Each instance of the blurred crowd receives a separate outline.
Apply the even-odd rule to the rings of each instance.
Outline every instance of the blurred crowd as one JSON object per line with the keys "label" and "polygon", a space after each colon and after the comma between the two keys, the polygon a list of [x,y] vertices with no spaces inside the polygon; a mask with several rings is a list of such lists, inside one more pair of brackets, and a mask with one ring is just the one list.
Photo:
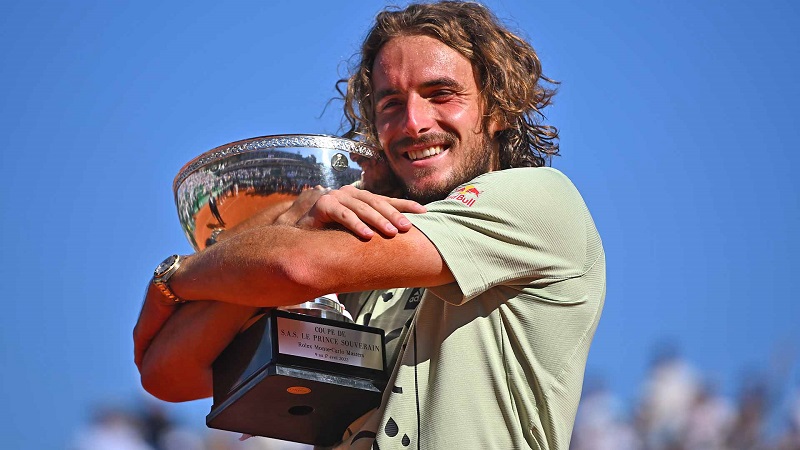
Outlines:
{"label": "blurred crowd", "polygon": [[[627,403],[619,400],[601,381],[588,378],[577,416],[570,450],[800,450],[800,383],[790,381],[792,365],[786,357],[778,367],[745,376],[736,395],[726,397],[715,390],[714,385],[674,351],[663,351],[656,356],[635,400]],[[76,433],[69,450],[310,450],[310,446],[257,437],[240,440],[241,434],[200,428],[197,424],[187,428],[169,416],[167,403],[149,402],[135,411],[121,408],[99,408],[85,428]]]}
{"label": "blurred crowd", "polygon": [[578,412],[570,450],[772,450],[800,450],[800,384],[790,382],[791,362],[785,358],[775,367],[745,375],[737,394],[729,398],[719,393],[711,382],[696,371],[688,362],[672,351],[665,351],[655,358],[647,377],[640,387],[638,398],[629,405],[623,403],[598,380],[587,381]]}
{"label": "blurred crowd", "polygon": [[173,418],[169,413],[169,404],[153,400],[134,408],[116,406],[97,408],[88,424],[77,432],[68,446],[68,450],[312,450],[311,446],[258,437],[244,438],[242,434],[210,429],[204,429],[196,424],[188,427]]}

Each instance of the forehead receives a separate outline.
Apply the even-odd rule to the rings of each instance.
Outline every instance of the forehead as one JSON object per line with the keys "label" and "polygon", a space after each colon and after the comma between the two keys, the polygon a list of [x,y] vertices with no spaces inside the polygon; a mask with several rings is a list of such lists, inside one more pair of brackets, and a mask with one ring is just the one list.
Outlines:
{"label": "forehead", "polygon": [[459,52],[435,38],[423,35],[411,35],[394,37],[383,45],[375,59],[372,70],[373,90],[378,91],[388,89],[406,90],[433,80],[449,78],[453,79],[468,87],[474,87],[476,83],[473,68],[469,60]]}

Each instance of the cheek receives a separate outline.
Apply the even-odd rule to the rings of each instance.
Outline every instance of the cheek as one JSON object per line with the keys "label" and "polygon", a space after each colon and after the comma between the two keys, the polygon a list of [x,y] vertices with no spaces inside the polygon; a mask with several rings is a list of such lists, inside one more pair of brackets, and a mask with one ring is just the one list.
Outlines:
{"label": "cheek", "polygon": [[375,125],[378,139],[379,143],[383,149],[387,149],[388,142],[390,141],[392,132],[390,123],[383,121],[385,122],[376,122]]}
{"label": "cheek", "polygon": [[462,105],[443,105],[438,110],[439,122],[460,130],[466,131],[479,132],[481,127],[481,119],[480,112],[474,108],[466,107]]}

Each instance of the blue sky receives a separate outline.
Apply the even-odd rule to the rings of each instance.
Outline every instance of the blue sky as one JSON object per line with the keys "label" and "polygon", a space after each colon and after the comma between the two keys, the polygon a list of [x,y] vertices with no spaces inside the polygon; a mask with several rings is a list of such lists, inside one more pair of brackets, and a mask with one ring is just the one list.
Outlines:
{"label": "blue sky", "polygon": [[[3,170],[1,243],[5,309],[0,324],[4,369],[0,374],[0,430],[10,449],[61,448],[85,420],[89,406],[108,400],[128,401],[142,394],[132,359],[131,333],[145,284],[154,267],[165,255],[191,251],[179,227],[171,190],[172,179],[184,163],[205,150],[240,138],[279,133],[336,133],[339,123],[339,102],[326,107],[334,85],[383,2],[104,2],[6,1],[0,7],[0,86],[0,166]],[[608,285],[606,308],[589,358],[589,373],[601,377],[623,398],[634,399],[656,345],[671,340],[690,361],[732,395],[745,368],[767,369],[776,348],[789,348],[797,381],[800,299],[792,281],[800,245],[798,157],[798,60],[800,9],[794,2],[773,0],[754,4],[742,1],[604,2],[556,2],[496,0],[485,3],[535,44],[547,74],[563,83],[547,119],[561,130],[562,155],[553,164],[573,179],[592,210],[607,251]],[[198,427],[211,402],[201,401],[175,408]]]}

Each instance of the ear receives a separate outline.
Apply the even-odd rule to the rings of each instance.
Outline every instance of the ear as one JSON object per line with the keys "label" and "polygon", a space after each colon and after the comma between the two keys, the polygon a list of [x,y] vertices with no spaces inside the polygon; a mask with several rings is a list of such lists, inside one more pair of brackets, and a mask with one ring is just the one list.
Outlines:
{"label": "ear", "polygon": [[500,117],[494,117],[490,118],[486,124],[486,130],[489,136],[493,138],[500,132],[504,130],[509,128],[509,125]]}

